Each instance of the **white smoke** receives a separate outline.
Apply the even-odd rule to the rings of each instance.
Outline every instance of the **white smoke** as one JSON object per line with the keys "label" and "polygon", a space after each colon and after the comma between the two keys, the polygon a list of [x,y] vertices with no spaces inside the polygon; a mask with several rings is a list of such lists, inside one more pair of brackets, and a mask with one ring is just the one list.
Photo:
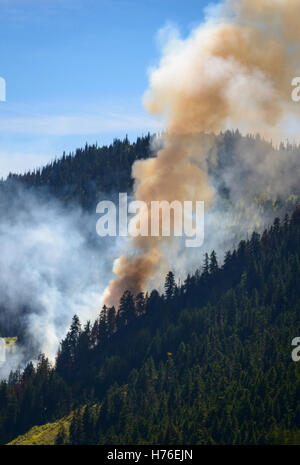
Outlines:
{"label": "white smoke", "polygon": [[101,310],[101,294],[107,282],[107,277],[111,263],[118,249],[117,240],[112,238],[108,241],[97,236],[95,226],[97,217],[95,213],[84,212],[77,206],[64,207],[57,201],[39,192],[30,191],[20,188],[15,190],[11,201],[3,195],[0,204],[0,242],[1,246],[0,261],[0,328],[2,337],[15,336],[16,328],[22,333],[13,355],[8,354],[7,363],[2,366],[0,374],[6,376],[11,368],[15,368],[34,355],[45,353],[52,361],[57,351],[59,343],[65,335],[74,314],[78,315],[83,324],[89,319],[94,320]]}

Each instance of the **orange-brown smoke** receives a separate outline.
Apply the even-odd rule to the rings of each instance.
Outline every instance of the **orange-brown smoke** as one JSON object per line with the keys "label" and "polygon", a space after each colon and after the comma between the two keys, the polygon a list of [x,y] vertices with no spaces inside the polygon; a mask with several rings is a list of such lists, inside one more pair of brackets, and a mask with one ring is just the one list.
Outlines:
{"label": "orange-brown smoke", "polygon": [[[133,176],[135,180],[135,198],[149,204],[153,200],[204,200],[207,208],[213,204],[214,193],[209,183],[205,164],[211,152],[201,145],[201,133],[217,132],[230,127],[239,127],[242,132],[259,132],[269,138],[281,138],[284,130],[281,122],[296,108],[291,99],[291,80],[297,73],[297,64],[299,60],[300,29],[298,25],[300,10],[300,0],[230,0],[224,2],[223,7],[215,17],[210,17],[184,41],[173,35],[165,47],[159,67],[151,71],[149,89],[145,96],[145,105],[150,113],[164,116],[166,124],[163,149],[159,151],[156,157],[136,162],[133,167]],[[131,240],[135,255],[122,256],[113,267],[117,278],[110,283],[103,299],[107,305],[116,305],[125,290],[129,290],[135,294],[145,289],[146,284],[164,264],[162,252],[162,238],[140,236]]]}

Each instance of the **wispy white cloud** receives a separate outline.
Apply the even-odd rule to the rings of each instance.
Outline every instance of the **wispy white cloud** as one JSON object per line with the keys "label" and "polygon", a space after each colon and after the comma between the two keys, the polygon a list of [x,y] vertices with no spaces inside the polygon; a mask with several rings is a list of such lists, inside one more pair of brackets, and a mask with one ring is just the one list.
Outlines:
{"label": "wispy white cloud", "polygon": [[161,122],[153,118],[142,115],[126,115],[109,113],[105,115],[93,115],[89,114],[83,115],[59,115],[27,117],[18,117],[0,118],[0,133],[9,134],[51,135],[61,136],[68,135],[88,135],[99,134],[104,132],[140,130],[158,130],[161,126]]}
{"label": "wispy white cloud", "polygon": [[0,120],[0,177],[5,178],[10,172],[21,173],[44,165],[61,154],[63,150],[71,151],[81,146],[86,142],[92,142],[109,143],[115,137],[124,137],[126,133],[135,138],[134,134],[161,131],[161,122],[141,112],[130,114],[120,111],[110,112],[91,110],[80,114],[68,113],[57,115],[51,113],[52,107],[49,112],[42,113],[33,108],[31,112],[26,108],[19,108],[20,115],[16,115],[16,109],[11,105],[6,107],[6,113],[1,115]]}

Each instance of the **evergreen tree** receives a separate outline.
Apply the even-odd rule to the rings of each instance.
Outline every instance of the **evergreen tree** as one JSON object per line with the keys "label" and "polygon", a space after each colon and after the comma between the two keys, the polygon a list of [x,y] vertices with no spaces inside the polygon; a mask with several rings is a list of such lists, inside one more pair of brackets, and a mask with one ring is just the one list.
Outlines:
{"label": "evergreen tree", "polygon": [[120,303],[118,313],[119,325],[124,326],[122,325],[126,325],[135,318],[135,307],[133,295],[130,291],[125,291],[120,300]]}
{"label": "evergreen tree", "polygon": [[166,299],[169,300],[170,300],[174,297],[176,288],[175,278],[173,272],[171,271],[169,271],[166,277],[164,286]]}

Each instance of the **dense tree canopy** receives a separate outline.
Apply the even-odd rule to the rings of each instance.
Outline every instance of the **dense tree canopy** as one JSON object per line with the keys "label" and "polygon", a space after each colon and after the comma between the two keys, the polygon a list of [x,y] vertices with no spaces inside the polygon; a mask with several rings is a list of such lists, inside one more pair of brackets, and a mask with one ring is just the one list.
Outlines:
{"label": "dense tree canopy", "polygon": [[69,434],[62,430],[58,434],[57,443],[130,444],[256,444],[278,442],[288,430],[291,434],[300,428],[300,408],[299,404],[300,382],[299,366],[291,358],[291,341],[300,332],[300,293],[299,282],[300,260],[300,214],[297,208],[290,220],[287,216],[282,224],[277,218],[271,228],[260,235],[255,233],[246,241],[241,241],[237,249],[227,253],[223,265],[219,266],[215,253],[205,257],[204,264],[181,285],[177,285],[171,272],[167,276],[164,296],[155,291],[148,295],[133,296],[129,291],[123,295],[117,315],[114,308],[104,308],[97,321],[82,328],[78,319],[74,316],[70,329],[60,346],[55,367],[51,367],[47,359],[42,355],[36,368],[30,363],[23,372],[12,373],[8,381],[0,383],[0,436],[3,443],[23,432],[33,425],[45,423],[75,410]]}

